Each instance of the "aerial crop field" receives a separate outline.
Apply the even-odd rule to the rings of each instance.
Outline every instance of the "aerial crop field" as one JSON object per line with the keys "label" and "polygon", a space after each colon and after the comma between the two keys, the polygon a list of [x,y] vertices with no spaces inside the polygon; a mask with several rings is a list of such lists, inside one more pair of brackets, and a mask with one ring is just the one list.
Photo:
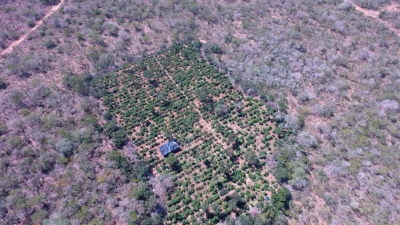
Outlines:
{"label": "aerial crop field", "polygon": [[[252,207],[262,208],[262,212],[253,212],[257,220],[264,221],[269,220],[275,216],[277,211],[287,207],[287,201],[290,196],[285,188],[280,188],[273,176],[268,165],[268,161],[274,148],[274,142],[278,139],[290,135],[290,131],[285,131],[276,126],[273,115],[275,111],[256,98],[245,96],[232,85],[226,74],[217,70],[202,57],[200,49],[201,42],[186,42],[173,45],[169,48],[144,58],[140,61],[122,70],[112,72],[96,78],[92,83],[96,92],[103,93],[102,101],[108,112],[114,116],[119,124],[133,141],[141,158],[147,161],[152,168],[152,174],[173,174],[175,186],[164,195],[167,212],[166,224],[199,224],[203,223],[215,224],[232,215],[251,215]],[[174,138],[180,145],[180,150],[165,157],[159,152],[158,147],[170,139]],[[265,199],[271,196],[271,201]]]}

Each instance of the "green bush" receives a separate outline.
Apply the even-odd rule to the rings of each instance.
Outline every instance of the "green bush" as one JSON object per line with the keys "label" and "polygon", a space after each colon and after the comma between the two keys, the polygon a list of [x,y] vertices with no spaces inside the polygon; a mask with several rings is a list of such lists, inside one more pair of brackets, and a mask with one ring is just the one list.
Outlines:
{"label": "green bush", "polygon": [[8,83],[4,77],[0,77],[0,89],[6,89],[8,87]]}
{"label": "green bush", "polygon": [[289,190],[285,187],[284,187],[280,189],[275,193],[273,193],[271,199],[274,206],[279,210],[284,209],[288,209],[289,207],[289,202],[291,199],[291,195]]}
{"label": "green bush", "polygon": [[120,129],[112,134],[112,140],[116,147],[120,149],[126,144],[128,140],[125,130]]}
{"label": "green bush", "polygon": [[67,157],[71,155],[73,151],[73,142],[69,139],[65,138],[58,141],[55,147],[56,147],[57,151],[58,151],[65,157]]}
{"label": "green bush", "polygon": [[179,167],[179,162],[176,157],[172,154],[171,154],[167,157],[166,161],[168,165],[169,165],[171,169],[176,170],[178,170],[180,166]]}
{"label": "green bush", "polygon": [[285,182],[288,181],[289,177],[289,175],[287,169],[282,167],[278,167],[280,168],[277,168],[274,174],[274,176],[279,183]]}
{"label": "green bush", "polygon": [[250,150],[245,152],[245,159],[249,166],[258,166],[259,164],[259,160],[256,154],[253,150]]}
{"label": "green bush", "polygon": [[57,42],[54,40],[50,38],[44,40],[44,44],[47,49],[52,49],[56,47],[57,46]]}

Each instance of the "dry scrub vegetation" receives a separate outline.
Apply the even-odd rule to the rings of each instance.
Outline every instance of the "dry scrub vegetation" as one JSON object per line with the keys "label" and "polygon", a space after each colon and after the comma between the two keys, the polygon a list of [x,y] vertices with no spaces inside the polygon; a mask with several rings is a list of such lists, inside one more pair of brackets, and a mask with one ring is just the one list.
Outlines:
{"label": "dry scrub vegetation", "polygon": [[[44,218],[60,219],[69,218],[73,224],[98,223],[103,220],[111,223],[118,217],[117,223],[124,224],[131,218],[125,214],[132,203],[137,203],[137,214],[152,220],[163,213],[156,207],[149,209],[145,203],[131,197],[128,186],[134,191],[136,182],[118,181],[122,163],[127,161],[124,150],[119,156],[106,157],[108,138],[95,129],[95,117],[102,125],[102,106],[98,112],[90,112],[98,102],[90,97],[83,97],[89,92],[83,82],[75,80],[88,74],[93,76],[129,65],[142,56],[166,47],[179,40],[199,39],[204,42],[203,53],[209,62],[228,73],[232,82],[247,95],[258,95],[268,106],[277,108],[275,116],[281,128],[292,129],[312,165],[310,172],[294,171],[296,179],[281,183],[291,190],[293,198],[289,220],[290,224],[394,224],[400,220],[399,180],[399,141],[400,135],[399,106],[400,73],[399,68],[399,38],[391,27],[397,28],[397,12],[385,8],[398,2],[386,0],[379,1],[359,0],[353,2],[367,10],[379,10],[379,20],[367,16],[348,2],[319,0],[219,1],[123,1],[68,1],[11,53],[3,57],[0,67],[1,74],[0,85],[3,105],[1,115],[1,202],[0,219],[5,224],[39,223]],[[11,28],[1,28],[4,48],[27,29],[27,20],[38,20],[48,8],[38,8],[38,3],[31,7],[36,9],[38,17],[20,16],[32,1],[19,1],[17,10],[0,15],[21,18],[12,26],[19,27],[16,35]],[[85,127],[98,145],[84,151],[78,150],[87,145],[77,135]],[[72,145],[71,156],[62,158],[55,148]],[[110,191],[103,191],[105,197],[99,197],[102,182],[115,187]],[[296,158],[299,148],[287,145],[291,157]],[[69,82],[66,89],[61,83],[63,75]],[[41,130],[42,137],[32,137],[38,133],[30,129]],[[121,141],[118,135],[113,135],[115,142]],[[294,165],[288,164],[286,170],[291,171]],[[104,219],[99,215],[110,215]]]}
{"label": "dry scrub vegetation", "polygon": [[1,24],[0,25],[0,51],[2,51],[9,46],[12,42],[16,40],[21,36],[28,30],[36,25],[37,21],[38,21],[48,12],[52,5],[53,5],[59,2],[56,0],[42,0],[20,1],[15,1],[5,0],[1,2],[0,11]]}

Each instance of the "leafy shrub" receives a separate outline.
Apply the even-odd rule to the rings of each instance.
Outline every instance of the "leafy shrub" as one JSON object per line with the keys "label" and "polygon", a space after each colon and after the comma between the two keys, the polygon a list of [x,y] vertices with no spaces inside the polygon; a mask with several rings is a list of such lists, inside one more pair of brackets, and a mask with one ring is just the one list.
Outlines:
{"label": "leafy shrub", "polygon": [[167,157],[166,161],[168,165],[169,165],[171,169],[178,170],[179,168],[179,163],[176,157],[172,154],[171,154]]}
{"label": "leafy shrub", "polygon": [[253,166],[253,165],[257,166],[259,164],[259,160],[256,154],[253,150],[249,150],[251,151],[246,151],[245,155],[245,159],[249,166]]}
{"label": "leafy shrub", "polygon": [[112,140],[116,147],[120,149],[126,144],[128,140],[125,130],[121,129],[112,134]]}
{"label": "leafy shrub", "polygon": [[388,0],[357,0],[356,3],[362,7],[364,8],[377,10],[380,7],[386,4],[390,3],[390,1]]}
{"label": "leafy shrub", "polygon": [[67,160],[69,159],[63,156],[59,156],[57,159],[57,162],[61,164],[67,164],[69,160]]}
{"label": "leafy shrub", "polygon": [[84,95],[88,95],[90,90],[89,89],[90,86],[89,83],[90,82],[92,78],[90,74],[88,74],[81,76],[76,75],[72,74],[68,74],[63,77],[63,82],[66,87],[80,94]]}
{"label": "leafy shrub", "polygon": [[28,27],[32,28],[37,24],[33,21],[32,20],[28,21],[28,25],[27,23]]}
{"label": "leafy shrub", "polygon": [[277,168],[274,174],[274,175],[276,179],[279,183],[285,182],[289,179],[289,175],[287,169],[283,167],[278,167],[280,168]]}
{"label": "leafy shrub", "polygon": [[133,191],[132,196],[137,199],[140,200],[145,200],[149,198],[151,194],[150,188],[149,188],[148,184],[142,181],[140,181],[137,185]]}
{"label": "leafy shrub", "polygon": [[52,49],[56,47],[57,46],[57,42],[53,39],[49,38],[44,40],[44,44],[47,49]]}
{"label": "leafy shrub", "polygon": [[327,205],[332,206],[336,206],[338,203],[337,199],[333,196],[328,194],[324,194],[323,197],[323,198]]}
{"label": "leafy shrub", "polygon": [[277,191],[277,192],[272,194],[272,198],[271,199],[274,206],[279,210],[284,209],[288,209],[289,207],[289,202],[291,199],[291,195],[289,190],[285,187],[282,188]]}
{"label": "leafy shrub", "polygon": [[69,139],[66,138],[59,140],[56,145],[56,149],[65,157],[67,157],[71,155],[73,150],[73,142]]}
{"label": "leafy shrub", "polygon": [[112,120],[113,118],[112,112],[111,114],[108,110],[103,116],[104,119],[108,121]]}
{"label": "leafy shrub", "polygon": [[6,89],[8,87],[8,83],[7,83],[5,78],[4,77],[0,77],[0,89]]}

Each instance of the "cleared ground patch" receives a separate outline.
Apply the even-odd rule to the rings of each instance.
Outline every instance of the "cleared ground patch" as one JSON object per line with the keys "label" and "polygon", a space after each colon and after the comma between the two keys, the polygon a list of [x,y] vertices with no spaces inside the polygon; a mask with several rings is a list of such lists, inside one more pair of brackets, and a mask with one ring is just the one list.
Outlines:
{"label": "cleared ground patch", "polygon": [[[175,178],[175,186],[167,195],[166,203],[168,214],[166,218],[167,224],[199,224],[203,223],[214,224],[232,215],[248,214],[250,207],[256,206],[264,211],[271,210],[265,196],[270,196],[279,188],[272,179],[268,179],[270,170],[265,163],[270,154],[275,140],[290,134],[276,126],[273,117],[274,111],[255,98],[246,97],[234,88],[224,73],[218,71],[201,56],[199,42],[175,44],[157,54],[146,57],[128,68],[101,76],[94,81],[94,87],[97,92],[103,92],[102,100],[108,111],[115,115],[119,124],[126,130],[138,148],[139,155],[153,167],[154,173],[166,173],[173,174]],[[171,154],[164,159],[158,152],[157,148],[171,137],[178,141],[182,150]]]}

